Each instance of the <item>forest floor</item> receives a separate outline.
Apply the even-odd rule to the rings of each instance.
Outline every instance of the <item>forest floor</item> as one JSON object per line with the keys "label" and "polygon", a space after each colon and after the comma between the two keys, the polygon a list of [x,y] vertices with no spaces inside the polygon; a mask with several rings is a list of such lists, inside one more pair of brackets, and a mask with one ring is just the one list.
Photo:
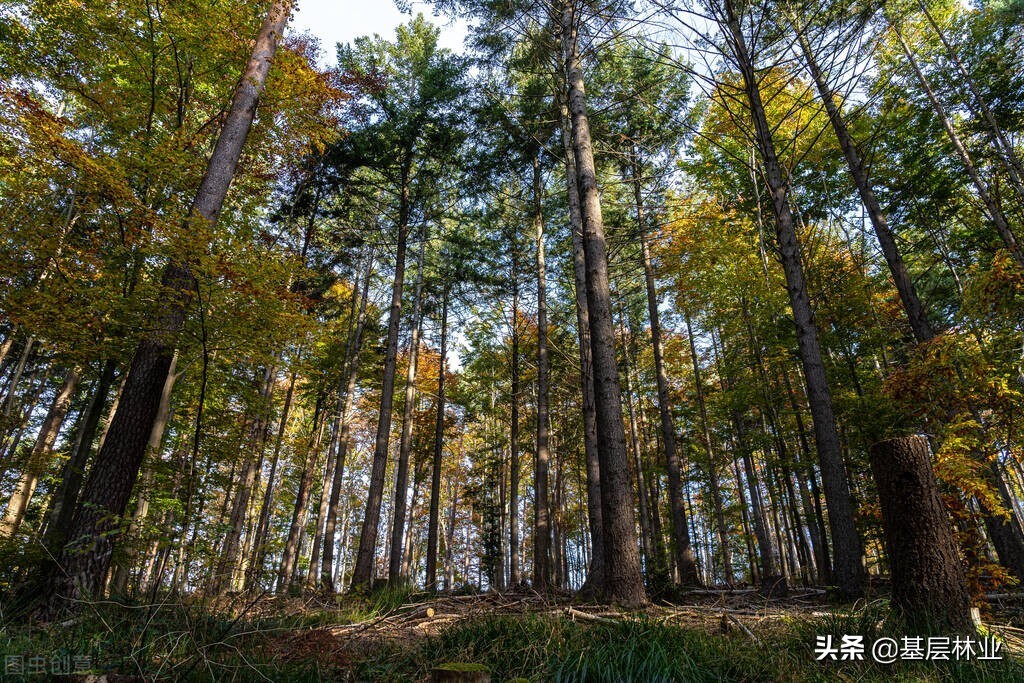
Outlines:
{"label": "forest floor", "polygon": [[[0,631],[0,650],[7,673],[0,680],[51,680],[50,661],[62,657],[89,668],[94,677],[73,676],[55,679],[103,683],[168,680],[247,681],[425,681],[433,667],[446,662],[481,664],[489,668],[492,681],[860,681],[891,680],[1024,681],[1024,592],[990,595],[990,609],[982,615],[983,632],[1000,641],[999,660],[908,661],[883,664],[872,659],[871,643],[886,637],[903,642],[884,599],[848,605],[829,604],[823,590],[796,590],[782,598],[769,598],[751,589],[692,591],[679,596],[684,604],[663,603],[628,612],[529,593],[499,593],[441,596],[384,590],[363,598],[236,597],[188,605],[169,601],[153,605],[131,605],[113,602],[91,605],[77,618],[56,624],[6,623]],[[844,635],[864,635],[865,652],[849,661],[816,661],[818,637],[832,636],[837,647]],[[22,667],[20,675],[12,675],[11,660]]]}

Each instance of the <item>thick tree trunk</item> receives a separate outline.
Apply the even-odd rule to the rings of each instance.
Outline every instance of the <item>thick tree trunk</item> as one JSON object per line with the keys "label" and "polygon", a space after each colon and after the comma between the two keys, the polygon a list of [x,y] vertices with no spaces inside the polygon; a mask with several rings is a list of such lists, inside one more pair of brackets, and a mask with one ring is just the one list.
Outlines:
{"label": "thick tree trunk", "polygon": [[854,519],[854,511],[841,452],[837,429],[813,311],[808,296],[799,247],[786,185],[761,97],[756,73],[737,17],[733,9],[732,0],[724,0],[727,29],[730,34],[733,55],[741,72],[764,168],[764,176],[769,186],[776,223],[776,234],[797,334],[798,348],[808,388],[808,399],[811,409],[834,546],[833,580],[840,594],[847,597],[860,596],[864,590],[865,576],[861,560],[862,550]]}
{"label": "thick tree trunk", "polygon": [[886,440],[870,448],[871,467],[877,484],[892,578],[892,601],[912,630],[930,633],[969,632],[971,628],[970,604],[964,571],[946,507],[942,501],[932,468],[927,439],[916,436]]}
{"label": "thick tree trunk", "polygon": [[[137,534],[148,513],[149,501],[152,491],[152,458],[159,458],[164,435],[168,423],[171,417],[171,407],[170,402],[177,376],[175,370],[179,354],[175,353],[163,390],[157,415],[148,441],[146,458],[150,460],[150,464],[144,468],[143,485],[137,488],[136,497],[136,505],[128,531],[129,539]],[[136,553],[130,552],[126,558],[116,564],[109,585],[109,593],[116,595],[126,595],[129,573],[132,564],[136,559]]]}
{"label": "thick tree trunk", "polygon": [[571,138],[571,125],[567,105],[562,101],[562,139],[566,162],[566,177],[570,224],[572,233],[575,306],[579,344],[584,450],[586,473],[587,511],[591,555],[585,581],[579,592],[584,596],[600,595],[603,590],[605,561],[603,527],[601,511],[600,474],[598,455],[597,436],[586,289],[585,257],[583,252],[582,223],[575,158]]}
{"label": "thick tree trunk", "polygon": [[429,510],[425,590],[430,591],[437,591],[437,563],[439,528],[439,511],[445,416],[445,377],[446,371],[448,302],[449,294],[446,287],[442,296],[442,310],[440,330],[440,348],[436,419]]}
{"label": "thick tree trunk", "polygon": [[22,470],[21,475],[9,500],[3,517],[0,521],[0,535],[10,538],[18,532],[40,477],[44,474],[50,465],[53,447],[68,411],[70,403],[81,377],[77,368],[71,368],[67,372],[61,385],[56,393],[38,433],[34,445]]}
{"label": "thick tree trunk", "polygon": [[608,268],[607,249],[590,132],[582,67],[576,42],[574,2],[565,0],[561,4],[562,47],[567,61],[567,89],[580,198],[586,268],[586,284],[590,329],[601,480],[602,512],[606,559],[605,600],[631,606],[643,604],[646,600],[636,536],[636,521],[633,509],[616,353]]}
{"label": "thick tree trunk", "polygon": [[[75,599],[98,594],[109,567],[116,535],[115,530],[131,494],[159,406],[160,397],[195,283],[187,265],[171,262],[164,271],[162,284],[172,294],[152,325],[156,332],[139,343],[131,363],[121,403],[85,488],[68,537],[69,542],[59,559],[60,570],[52,575],[52,590],[48,590],[50,612],[69,607]],[[292,10],[292,0],[274,0],[257,36],[249,61],[236,87],[230,107],[192,208],[192,219],[215,223],[237,166],[276,48]]]}
{"label": "thick tree trunk", "polygon": [[533,587],[538,590],[547,589],[551,578],[551,531],[549,489],[549,465],[550,461],[549,440],[550,419],[549,412],[549,371],[547,329],[546,274],[542,196],[543,189],[539,153],[533,157],[533,219],[535,231],[538,302],[537,322],[538,326],[537,369],[537,425],[535,458],[534,557]]}

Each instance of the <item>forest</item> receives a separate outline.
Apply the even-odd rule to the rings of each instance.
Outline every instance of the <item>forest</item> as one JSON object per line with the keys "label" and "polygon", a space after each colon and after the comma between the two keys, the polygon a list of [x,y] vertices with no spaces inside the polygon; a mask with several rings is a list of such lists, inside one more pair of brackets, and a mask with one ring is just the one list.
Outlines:
{"label": "forest", "polygon": [[[7,680],[130,681],[187,680],[631,681],[1024,680],[1024,155],[1024,1],[1010,0],[446,0],[397,3],[407,19],[392,32],[328,46],[290,24],[302,0],[11,0],[0,4],[0,638]],[[438,45],[453,20],[469,26],[464,51]],[[887,662],[875,645],[899,645]]]}

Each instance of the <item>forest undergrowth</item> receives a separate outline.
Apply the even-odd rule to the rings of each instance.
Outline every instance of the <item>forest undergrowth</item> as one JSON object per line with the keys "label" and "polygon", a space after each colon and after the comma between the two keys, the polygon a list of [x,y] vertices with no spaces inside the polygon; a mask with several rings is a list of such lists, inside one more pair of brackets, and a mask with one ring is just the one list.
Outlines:
{"label": "forest undergrowth", "polygon": [[[451,594],[434,596],[405,589],[383,588],[364,596],[296,597],[235,595],[216,600],[188,601],[168,598],[150,605],[110,600],[87,605],[77,618],[43,625],[6,615],[0,635],[0,656],[27,661],[32,657],[89,663],[88,673],[56,678],[68,681],[388,681],[427,681],[432,668],[448,661],[487,666],[493,681],[1002,681],[1024,680],[1024,594],[1002,593],[985,616],[981,634],[995,636],[1002,645],[1000,661],[900,661],[886,666],[870,660],[817,662],[815,647],[818,636],[862,635],[867,643],[882,637],[902,638],[906,631],[893,616],[886,598],[839,605],[829,603],[822,590],[797,591],[783,598],[768,598],[753,590],[695,591],[641,610],[625,611],[530,593]],[[44,680],[48,674],[26,673],[3,680]]]}

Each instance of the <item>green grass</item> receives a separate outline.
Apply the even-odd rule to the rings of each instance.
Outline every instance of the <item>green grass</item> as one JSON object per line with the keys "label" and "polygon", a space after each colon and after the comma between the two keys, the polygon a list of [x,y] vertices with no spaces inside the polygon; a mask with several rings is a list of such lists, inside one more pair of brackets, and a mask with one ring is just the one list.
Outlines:
{"label": "green grass", "polygon": [[147,680],[176,681],[423,681],[432,667],[451,662],[487,666],[495,683],[518,678],[533,681],[821,681],[1024,681],[1024,667],[1017,661],[877,664],[869,661],[820,663],[814,660],[815,636],[860,633],[869,639],[898,635],[898,626],[886,617],[885,605],[871,605],[816,619],[790,619],[758,632],[760,644],[739,632],[723,634],[670,625],[644,616],[615,623],[578,623],[553,615],[515,615],[491,616],[455,625],[428,639],[400,639],[397,644],[364,643],[358,646],[314,629],[391,612],[401,604],[401,591],[344,600],[339,607],[287,617],[258,618],[248,613],[216,613],[205,605],[168,605],[159,610],[106,603],[65,625],[36,625],[20,622],[6,623],[0,631],[0,655],[89,656],[96,671],[141,675]]}

